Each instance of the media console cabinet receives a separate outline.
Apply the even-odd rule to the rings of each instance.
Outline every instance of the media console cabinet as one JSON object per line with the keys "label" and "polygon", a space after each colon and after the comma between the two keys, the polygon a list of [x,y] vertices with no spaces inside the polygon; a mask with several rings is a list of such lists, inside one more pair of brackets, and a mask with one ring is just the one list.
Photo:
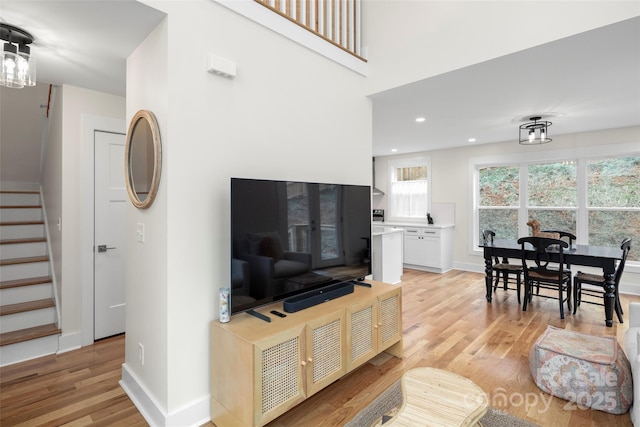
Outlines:
{"label": "media console cabinet", "polygon": [[271,309],[283,312],[281,301],[256,309],[260,313],[270,317],[272,322],[267,322],[245,313],[234,315],[229,323],[211,322],[211,420],[217,427],[238,426],[261,426],[266,424],[383,351],[402,358],[402,295],[400,286],[367,280],[371,287],[355,286],[354,293],[290,314],[283,318],[270,314]]}

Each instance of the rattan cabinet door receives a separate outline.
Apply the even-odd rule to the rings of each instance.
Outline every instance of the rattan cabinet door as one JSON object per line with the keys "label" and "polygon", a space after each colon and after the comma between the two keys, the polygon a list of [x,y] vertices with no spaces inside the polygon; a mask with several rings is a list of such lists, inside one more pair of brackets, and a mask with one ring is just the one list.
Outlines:
{"label": "rattan cabinet door", "polygon": [[271,336],[255,344],[255,377],[254,404],[256,425],[262,426],[288,410],[306,398],[303,377],[305,368],[304,363],[305,336],[304,328],[300,327]]}
{"label": "rattan cabinet door", "polygon": [[306,386],[307,396],[310,396],[346,374],[346,355],[345,310],[341,310],[310,321],[307,325],[306,377],[307,381]]}
{"label": "rattan cabinet door", "polygon": [[378,301],[375,297],[361,303],[348,308],[347,315],[347,373],[374,357],[378,352]]}
{"label": "rattan cabinet door", "polygon": [[378,352],[381,352],[402,339],[402,315],[401,292],[401,288],[399,287],[378,297],[379,305],[378,342]]}

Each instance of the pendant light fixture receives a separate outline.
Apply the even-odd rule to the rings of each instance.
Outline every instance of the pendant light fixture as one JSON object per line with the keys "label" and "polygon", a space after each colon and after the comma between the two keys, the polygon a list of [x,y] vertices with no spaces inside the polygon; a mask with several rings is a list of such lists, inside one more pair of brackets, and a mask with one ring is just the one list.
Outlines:
{"label": "pendant light fixture", "polygon": [[23,29],[4,23],[0,23],[0,39],[4,41],[2,50],[0,53],[0,85],[12,88],[21,88],[25,86],[35,86],[36,82],[36,66],[35,59],[31,52],[31,47],[29,46],[34,40],[32,35]]}
{"label": "pendant light fixture", "polygon": [[543,121],[541,116],[529,117],[530,122],[523,124],[519,126],[519,143],[522,145],[535,145],[544,144],[552,141],[552,139],[548,137],[548,127],[552,125],[552,122],[547,121]]}

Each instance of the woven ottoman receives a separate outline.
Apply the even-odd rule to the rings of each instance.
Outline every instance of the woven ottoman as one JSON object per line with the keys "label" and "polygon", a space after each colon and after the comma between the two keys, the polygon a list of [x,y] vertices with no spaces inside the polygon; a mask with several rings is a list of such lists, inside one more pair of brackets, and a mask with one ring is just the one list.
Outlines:
{"label": "woven ottoman", "polygon": [[530,369],[536,385],[544,392],[575,403],[581,407],[587,407],[615,414],[626,413],[633,401],[632,375],[629,362],[615,337],[590,335],[548,326],[546,331],[540,336],[530,351]]}

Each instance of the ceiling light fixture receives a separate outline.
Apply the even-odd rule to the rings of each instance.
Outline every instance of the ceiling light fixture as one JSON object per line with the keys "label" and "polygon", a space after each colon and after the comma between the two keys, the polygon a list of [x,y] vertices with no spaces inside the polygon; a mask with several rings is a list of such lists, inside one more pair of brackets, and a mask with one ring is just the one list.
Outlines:
{"label": "ceiling light fixture", "polygon": [[552,125],[552,122],[546,121],[539,121],[543,118],[540,116],[534,116],[529,118],[530,122],[523,124],[519,126],[519,144],[524,145],[537,145],[547,143],[552,141],[552,139],[548,137],[548,127]]}
{"label": "ceiling light fixture", "polygon": [[421,123],[425,121],[427,119],[424,117],[419,117],[415,119],[416,122]]}
{"label": "ceiling light fixture", "polygon": [[0,53],[0,85],[12,88],[21,88],[25,86],[35,86],[36,82],[36,68],[35,59],[31,52],[30,44],[35,40],[32,35],[23,29],[4,23],[0,23],[0,39],[5,41],[2,51]]}

